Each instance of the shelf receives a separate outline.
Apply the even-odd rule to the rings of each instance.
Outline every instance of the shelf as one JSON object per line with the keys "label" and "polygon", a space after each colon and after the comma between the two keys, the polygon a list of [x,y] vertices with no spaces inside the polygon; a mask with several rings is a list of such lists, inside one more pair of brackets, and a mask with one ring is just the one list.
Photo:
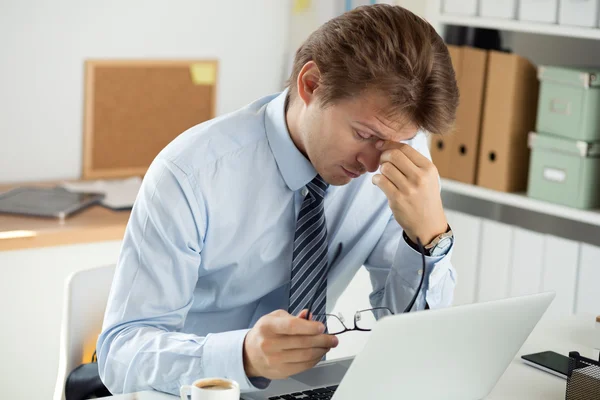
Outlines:
{"label": "shelf", "polygon": [[506,193],[488,189],[447,179],[442,179],[441,182],[442,191],[444,191],[472,198],[483,200],[516,208],[535,212],[572,221],[595,226],[600,228],[600,210],[581,210],[568,207],[530,198],[522,193]]}
{"label": "shelf", "polygon": [[507,31],[522,32],[567,37],[600,40],[600,28],[591,28],[564,26],[556,24],[540,23],[515,20],[460,16],[440,14],[435,17],[435,21],[444,24],[475,27],[502,30]]}

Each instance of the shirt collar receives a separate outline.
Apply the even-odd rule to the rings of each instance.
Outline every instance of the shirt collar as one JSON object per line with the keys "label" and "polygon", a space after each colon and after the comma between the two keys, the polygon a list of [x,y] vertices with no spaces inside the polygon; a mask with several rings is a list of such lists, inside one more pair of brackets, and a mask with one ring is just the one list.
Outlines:
{"label": "shirt collar", "polygon": [[288,187],[294,192],[307,184],[315,177],[317,173],[310,161],[297,149],[291,138],[287,125],[285,115],[285,100],[288,92],[288,88],[268,103],[266,110],[265,126],[267,138],[272,151],[281,174]]}

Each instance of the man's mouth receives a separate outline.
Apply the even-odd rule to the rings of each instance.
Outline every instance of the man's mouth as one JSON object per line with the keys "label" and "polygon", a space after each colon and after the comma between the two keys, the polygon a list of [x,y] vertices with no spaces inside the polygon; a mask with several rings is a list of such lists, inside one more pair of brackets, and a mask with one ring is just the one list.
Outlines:
{"label": "man's mouth", "polygon": [[343,167],[342,168],[346,174],[347,175],[351,178],[356,178],[360,176],[360,173],[357,173],[350,171],[347,169]]}

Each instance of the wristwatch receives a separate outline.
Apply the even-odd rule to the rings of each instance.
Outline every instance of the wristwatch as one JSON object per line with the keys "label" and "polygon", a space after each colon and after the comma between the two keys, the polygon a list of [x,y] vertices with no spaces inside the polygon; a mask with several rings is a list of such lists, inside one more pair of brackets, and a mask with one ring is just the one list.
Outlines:
{"label": "wristwatch", "polygon": [[[448,251],[452,244],[454,240],[453,232],[448,224],[447,231],[435,237],[431,242],[424,246],[425,254],[427,256],[431,256],[435,257],[445,255]],[[418,245],[416,244],[403,232],[404,239],[411,247],[417,251],[419,251]]]}

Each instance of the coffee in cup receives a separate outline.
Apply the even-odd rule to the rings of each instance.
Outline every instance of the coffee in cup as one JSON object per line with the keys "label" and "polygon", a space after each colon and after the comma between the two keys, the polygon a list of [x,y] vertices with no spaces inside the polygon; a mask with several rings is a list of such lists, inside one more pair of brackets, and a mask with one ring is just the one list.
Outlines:
{"label": "coffee in cup", "polygon": [[211,377],[213,378],[205,378],[194,381],[192,385],[183,385],[180,389],[180,394],[181,400],[188,400],[188,393],[191,394],[191,400],[239,400],[240,392],[238,383],[232,380],[223,378]]}
{"label": "coffee in cup", "polygon": [[208,390],[229,390],[235,388],[228,380],[217,378],[211,378],[207,379],[203,379],[198,381],[193,385],[201,389]]}

